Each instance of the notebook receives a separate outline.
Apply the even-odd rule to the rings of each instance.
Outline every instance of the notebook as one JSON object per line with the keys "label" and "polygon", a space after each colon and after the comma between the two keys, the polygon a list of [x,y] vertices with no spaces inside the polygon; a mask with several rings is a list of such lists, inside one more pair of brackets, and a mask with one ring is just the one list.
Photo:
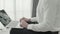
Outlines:
{"label": "notebook", "polygon": [[0,10],[0,21],[3,25],[5,27],[11,27],[11,28],[15,27],[18,23],[18,21],[12,21],[8,15],[5,11],[6,10]]}

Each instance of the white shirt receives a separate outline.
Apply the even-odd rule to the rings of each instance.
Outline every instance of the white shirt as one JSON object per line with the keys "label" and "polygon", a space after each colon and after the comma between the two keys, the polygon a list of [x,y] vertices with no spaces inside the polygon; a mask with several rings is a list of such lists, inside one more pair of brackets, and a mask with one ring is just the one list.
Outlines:
{"label": "white shirt", "polygon": [[39,3],[37,7],[37,17],[31,19],[31,21],[38,21],[39,24],[29,24],[27,28],[28,29],[35,31],[39,31],[37,32],[41,31],[45,32],[46,31],[60,31],[60,0],[39,0]]}

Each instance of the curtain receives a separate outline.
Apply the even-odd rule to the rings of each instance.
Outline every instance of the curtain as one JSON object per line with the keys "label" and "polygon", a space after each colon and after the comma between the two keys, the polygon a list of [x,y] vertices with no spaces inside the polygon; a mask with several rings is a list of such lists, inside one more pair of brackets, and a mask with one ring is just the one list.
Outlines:
{"label": "curtain", "polygon": [[33,2],[32,4],[32,0],[16,0],[16,16],[17,20],[18,20],[23,17],[31,18],[32,6]]}
{"label": "curtain", "polygon": [[0,10],[4,9],[8,15],[9,15],[12,20],[17,20],[17,22],[20,18],[24,17],[31,18],[32,6],[33,2],[32,4],[32,0],[0,0]]}

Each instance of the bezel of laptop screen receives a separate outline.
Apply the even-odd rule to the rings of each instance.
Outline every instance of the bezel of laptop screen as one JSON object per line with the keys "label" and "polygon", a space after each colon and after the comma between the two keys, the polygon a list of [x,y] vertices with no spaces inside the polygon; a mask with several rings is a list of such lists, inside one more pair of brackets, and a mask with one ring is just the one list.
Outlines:
{"label": "bezel of laptop screen", "polygon": [[10,17],[8,15],[5,11],[6,10],[0,10],[0,21],[4,26],[8,25],[11,21]]}

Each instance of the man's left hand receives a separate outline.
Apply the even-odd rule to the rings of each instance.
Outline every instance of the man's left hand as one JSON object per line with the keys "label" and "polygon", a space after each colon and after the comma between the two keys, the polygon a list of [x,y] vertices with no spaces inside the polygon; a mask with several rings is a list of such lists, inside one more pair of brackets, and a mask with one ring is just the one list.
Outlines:
{"label": "man's left hand", "polygon": [[21,27],[26,28],[27,28],[28,24],[26,21],[22,20],[20,24]]}

